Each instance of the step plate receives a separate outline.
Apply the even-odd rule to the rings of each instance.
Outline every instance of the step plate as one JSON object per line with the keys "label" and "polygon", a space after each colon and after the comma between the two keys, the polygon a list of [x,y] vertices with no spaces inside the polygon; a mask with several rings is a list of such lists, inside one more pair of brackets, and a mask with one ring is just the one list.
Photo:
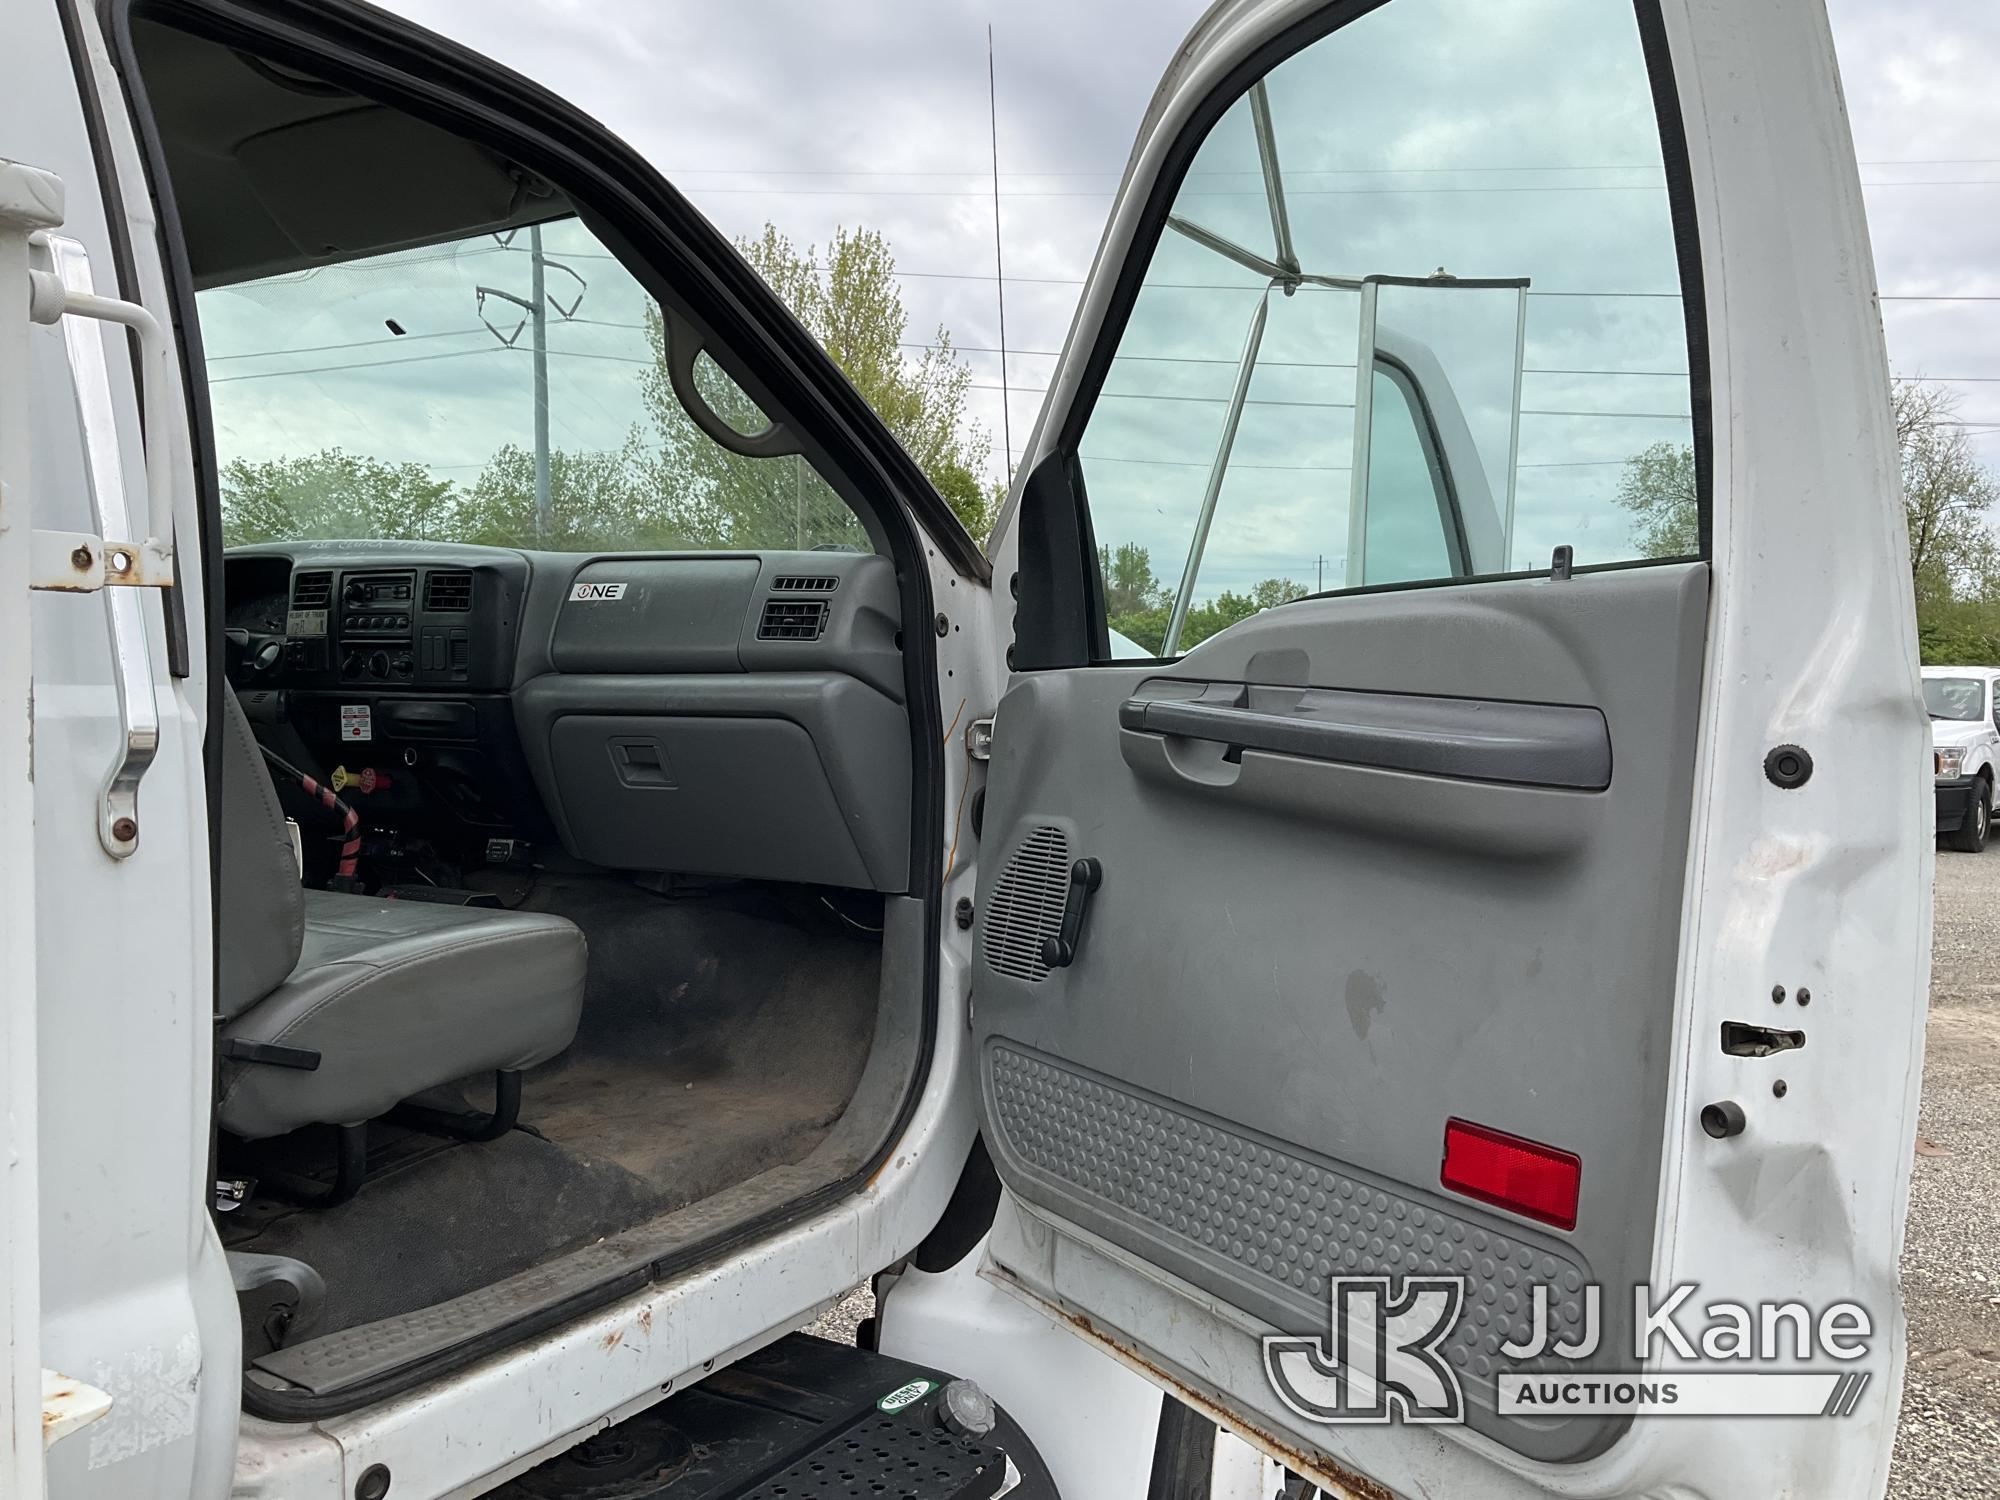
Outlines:
{"label": "step plate", "polygon": [[492,1492],[496,1500],[838,1500],[1001,1500],[1054,1500],[1046,1470],[1004,1413],[994,1431],[979,1439],[954,1436],[939,1425],[936,1408],[949,1374],[796,1333],[705,1378],[701,1383],[592,1437]]}

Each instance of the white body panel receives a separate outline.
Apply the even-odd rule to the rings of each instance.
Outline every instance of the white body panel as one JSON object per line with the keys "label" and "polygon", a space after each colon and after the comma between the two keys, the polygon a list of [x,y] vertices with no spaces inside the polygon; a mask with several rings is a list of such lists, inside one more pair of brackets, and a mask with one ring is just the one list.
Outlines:
{"label": "white body panel", "polygon": [[[225,1492],[234,1444],[239,1333],[227,1271],[204,1209],[210,1058],[211,935],[201,717],[205,678],[198,653],[186,678],[169,677],[163,592],[149,588],[110,593],[33,593],[35,887],[39,1017],[42,1362],[108,1393],[110,1410],[50,1449],[50,1493],[74,1498],[151,1493],[213,1498]],[[96,533],[87,445],[110,457],[109,491],[96,501],[124,534],[122,511],[144,515],[144,455],[128,336],[122,328],[93,323],[32,330],[28,397],[37,472],[30,509],[37,528]],[[37,163],[63,178],[67,198],[61,233],[84,246],[98,293],[165,306],[157,263],[143,262],[138,286],[119,286],[94,154],[56,8],[33,4],[10,13],[0,108],[0,153]],[[144,630],[161,741],[138,794],[138,849],[114,860],[100,841],[94,808],[124,738],[110,648],[112,608]],[[92,407],[85,431],[65,339],[102,339],[111,403]],[[192,475],[183,467],[174,477],[180,533],[195,537]],[[197,626],[204,614],[198,564],[185,573],[176,606]],[[110,139],[126,181],[140,180],[128,135]],[[125,229],[149,244],[152,213],[142,202]],[[180,391],[172,389],[166,408],[179,415]]]}

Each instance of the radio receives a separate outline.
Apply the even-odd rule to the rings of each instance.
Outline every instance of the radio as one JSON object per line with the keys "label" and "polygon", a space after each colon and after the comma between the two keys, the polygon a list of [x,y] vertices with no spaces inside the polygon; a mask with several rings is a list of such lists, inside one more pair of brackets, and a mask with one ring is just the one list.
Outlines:
{"label": "radio", "polygon": [[358,637],[383,640],[406,639],[410,637],[415,577],[414,571],[347,574],[343,582],[340,633],[345,638]]}

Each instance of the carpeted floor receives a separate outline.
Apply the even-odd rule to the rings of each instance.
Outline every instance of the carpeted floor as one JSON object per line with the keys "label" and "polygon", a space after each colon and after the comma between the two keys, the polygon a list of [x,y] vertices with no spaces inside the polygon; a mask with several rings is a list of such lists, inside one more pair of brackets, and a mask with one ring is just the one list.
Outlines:
{"label": "carpeted floor", "polygon": [[[591,951],[582,1022],[572,1047],[524,1080],[523,1126],[497,1142],[444,1144],[381,1124],[371,1129],[371,1176],[357,1199],[320,1213],[262,1200],[224,1222],[229,1248],[295,1257],[316,1268],[327,1282],[329,1307],[313,1332],[322,1333],[418,1309],[469,1291],[808,1155],[842,1111],[860,1076],[872,1035],[880,960],[874,907],[848,897],[837,914],[813,891],[748,886],[665,898],[614,876],[541,879],[523,905],[569,917],[583,927]],[[236,1154],[241,1171],[275,1163],[320,1172],[331,1162],[324,1134],[301,1133]],[[464,1096],[484,1108],[485,1084],[468,1082]]]}

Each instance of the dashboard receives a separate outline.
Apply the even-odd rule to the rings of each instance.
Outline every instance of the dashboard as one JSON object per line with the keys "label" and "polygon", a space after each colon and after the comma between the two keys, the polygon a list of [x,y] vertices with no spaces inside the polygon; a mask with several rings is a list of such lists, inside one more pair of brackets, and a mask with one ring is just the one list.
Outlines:
{"label": "dashboard", "polygon": [[223,561],[228,672],[261,741],[353,802],[369,826],[450,846],[454,860],[470,864],[513,842],[559,842],[576,859],[617,869],[792,880],[895,892],[907,888],[911,752],[896,579],[888,559],[859,553],[765,552],[596,556],[429,543],[307,541],[232,548]]}

